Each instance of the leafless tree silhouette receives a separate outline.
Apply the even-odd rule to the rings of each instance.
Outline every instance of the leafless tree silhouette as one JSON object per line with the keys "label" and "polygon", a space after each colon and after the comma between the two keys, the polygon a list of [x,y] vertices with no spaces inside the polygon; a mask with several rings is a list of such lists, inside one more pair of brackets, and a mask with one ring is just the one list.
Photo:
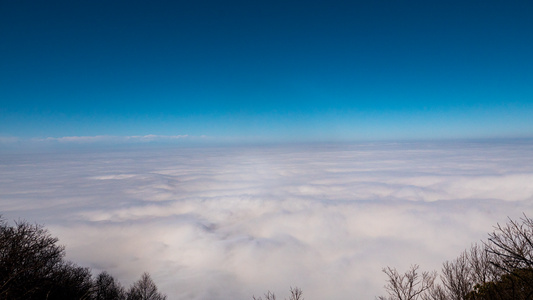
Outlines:
{"label": "leafless tree silhouette", "polygon": [[22,221],[16,222],[14,226],[9,226],[4,220],[0,220],[0,298],[21,299],[31,299],[35,295],[49,292],[51,287],[51,283],[56,276],[56,272],[61,265],[64,254],[64,247],[56,245],[58,239],[50,235],[46,229],[39,225],[33,225]]}
{"label": "leafless tree silhouette", "polygon": [[[269,291],[268,292],[264,294],[265,298],[265,300],[276,300],[276,298],[275,294]],[[252,298],[254,300],[264,300],[260,297],[257,297],[257,299],[254,295]]]}
{"label": "leafless tree silhouette", "polygon": [[[304,300],[303,295],[303,293],[301,289],[297,287],[290,287],[290,295],[288,300]],[[264,300],[275,300],[277,299],[274,293],[273,293],[269,291],[268,292],[264,294],[265,299]],[[262,300],[264,299],[262,297],[258,297],[252,296],[252,300]],[[286,297],[285,300],[287,300]]]}
{"label": "leafless tree silhouette", "polygon": [[390,296],[388,297],[381,296],[377,299],[384,300],[414,300],[421,299],[423,293],[432,287],[436,276],[436,272],[422,272],[420,275],[418,271],[419,267],[418,265],[412,265],[409,270],[402,274],[398,273],[396,269],[388,267],[383,269],[383,272],[389,276],[385,288]]}
{"label": "leafless tree silhouette", "polygon": [[426,273],[418,274],[418,266],[414,265],[404,274],[400,274],[394,269],[389,267],[383,270],[389,276],[385,287],[390,297],[381,297],[377,299],[406,300],[414,300],[419,298],[425,300],[533,300],[533,220],[525,215],[517,221],[510,219],[506,225],[497,225],[487,240],[480,245],[476,244],[472,245],[470,249],[463,252],[454,260],[445,262],[441,270],[440,283],[435,282],[436,273]]}
{"label": "leafless tree silhouette", "polygon": [[297,287],[293,288],[291,286],[290,291],[290,295],[289,300],[304,300],[303,295],[303,294],[302,290]]}
{"label": "leafless tree silhouette", "polygon": [[113,276],[108,273],[104,271],[97,276],[94,284],[95,286],[95,300],[124,300],[126,297],[124,289],[120,284],[120,283],[115,280]]}
{"label": "leafless tree silhouette", "polygon": [[130,288],[127,294],[127,300],[165,300],[167,296],[157,291],[157,287],[151,278],[149,274],[145,272],[141,277],[141,279],[133,284]]}

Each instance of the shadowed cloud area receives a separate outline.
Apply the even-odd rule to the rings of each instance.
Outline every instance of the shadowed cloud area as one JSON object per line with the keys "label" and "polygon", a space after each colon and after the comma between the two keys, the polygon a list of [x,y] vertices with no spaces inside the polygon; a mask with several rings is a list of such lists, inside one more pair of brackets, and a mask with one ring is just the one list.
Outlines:
{"label": "shadowed cloud area", "polygon": [[5,153],[0,156],[0,210],[6,219],[23,219],[43,224],[66,245],[68,258],[97,272],[105,269],[128,286],[144,271],[150,272],[160,288],[171,299],[248,299],[267,290],[283,296],[290,286],[302,287],[306,299],[371,299],[382,292],[385,277],[380,268],[390,265],[405,270],[411,263],[419,263],[423,269],[438,269],[443,261],[451,259],[474,242],[484,238],[495,224],[533,210],[533,142],[529,140],[481,142],[314,144],[285,146],[201,147],[194,148],[164,147],[116,149],[74,149],[44,153]]}

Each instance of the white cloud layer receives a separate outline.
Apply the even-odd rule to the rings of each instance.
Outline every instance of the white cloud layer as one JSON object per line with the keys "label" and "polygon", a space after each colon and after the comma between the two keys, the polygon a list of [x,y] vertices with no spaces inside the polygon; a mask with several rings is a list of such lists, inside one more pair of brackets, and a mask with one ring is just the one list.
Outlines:
{"label": "white cloud layer", "polygon": [[371,299],[382,293],[385,277],[380,268],[390,265],[403,269],[416,262],[426,269],[438,269],[443,261],[454,258],[473,242],[483,239],[496,223],[533,211],[533,142],[449,143],[422,143],[240,147],[168,148],[164,149],[67,151],[44,154],[2,154],[0,162],[0,210],[7,219],[22,218],[44,224],[66,245],[69,259],[98,271],[107,270],[127,285],[136,279],[147,270],[170,299],[249,299],[270,289],[283,299],[291,285],[303,288],[305,299]]}

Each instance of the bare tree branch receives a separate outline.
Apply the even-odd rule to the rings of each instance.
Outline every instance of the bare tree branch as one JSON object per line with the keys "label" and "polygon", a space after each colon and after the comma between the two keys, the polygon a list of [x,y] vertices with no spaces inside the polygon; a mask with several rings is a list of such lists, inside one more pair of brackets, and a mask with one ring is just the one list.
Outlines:
{"label": "bare tree branch", "polygon": [[384,297],[380,297],[377,299],[404,300],[415,300],[421,298],[422,295],[433,286],[436,276],[436,272],[422,272],[421,276],[418,272],[419,265],[412,265],[409,270],[402,274],[398,273],[396,269],[388,267],[383,269],[383,272],[389,276],[385,288],[389,294],[389,298]]}

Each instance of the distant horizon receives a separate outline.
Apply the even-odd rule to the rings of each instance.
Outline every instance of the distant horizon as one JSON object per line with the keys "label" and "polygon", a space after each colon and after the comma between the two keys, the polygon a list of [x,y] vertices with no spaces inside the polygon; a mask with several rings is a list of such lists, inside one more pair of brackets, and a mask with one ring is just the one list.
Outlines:
{"label": "distant horizon", "polygon": [[324,138],[296,137],[286,137],[286,138],[266,136],[218,136],[181,134],[167,135],[149,133],[144,135],[113,135],[107,134],[85,135],[49,136],[0,136],[0,142],[5,144],[21,142],[31,142],[35,143],[46,142],[69,143],[89,144],[92,143],[140,143],[163,142],[183,142],[189,140],[221,141],[229,143],[236,142],[258,142],[281,143],[304,143],[337,142],[341,143],[380,142],[396,141],[400,142],[405,141],[459,141],[470,140],[474,141],[479,140],[500,140],[533,139],[533,135],[526,134],[520,135],[483,135],[461,136],[440,136],[408,137],[404,136],[392,137],[356,138],[345,138],[333,137],[329,139]]}
{"label": "distant horizon", "polygon": [[197,136],[181,135],[169,136],[148,134],[144,136],[112,136],[108,135],[86,136],[74,136],[56,137],[36,138],[0,137],[0,145],[4,147],[3,152],[13,149],[37,149],[86,148],[100,148],[117,147],[121,148],[154,147],[215,147],[219,146],[228,147],[267,146],[329,145],[387,144],[391,143],[408,144],[412,143],[429,144],[480,143],[526,143],[533,142],[533,137],[528,136],[522,137],[473,137],[451,138],[420,138],[386,139],[374,139],[344,140],[338,139],[334,140],[286,139],[271,139],[259,137],[247,138]]}

